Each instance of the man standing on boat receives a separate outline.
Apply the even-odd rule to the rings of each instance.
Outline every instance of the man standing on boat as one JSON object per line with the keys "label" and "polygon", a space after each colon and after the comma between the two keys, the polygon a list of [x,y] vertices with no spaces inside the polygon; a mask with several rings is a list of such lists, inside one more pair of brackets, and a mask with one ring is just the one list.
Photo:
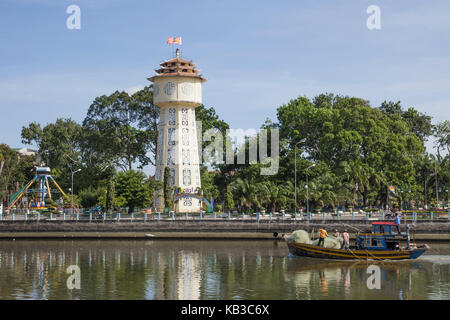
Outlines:
{"label": "man standing on boat", "polygon": [[341,248],[348,250],[349,248],[349,235],[347,231],[348,230],[345,230],[342,235],[343,237],[343,247]]}
{"label": "man standing on boat", "polygon": [[400,223],[401,223],[399,215],[396,212],[395,217],[395,223],[397,228],[398,234],[401,234],[400,229]]}
{"label": "man standing on boat", "polygon": [[319,230],[320,235],[319,239],[318,246],[324,245],[324,240],[327,235],[328,237],[327,231],[325,229],[321,228]]}

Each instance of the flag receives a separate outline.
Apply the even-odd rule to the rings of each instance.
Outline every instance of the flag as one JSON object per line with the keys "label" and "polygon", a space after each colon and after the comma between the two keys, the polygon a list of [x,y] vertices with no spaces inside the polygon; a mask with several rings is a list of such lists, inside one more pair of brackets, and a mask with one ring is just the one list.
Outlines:
{"label": "flag", "polygon": [[174,44],[182,45],[182,41],[181,37],[175,37],[173,41],[173,45]]}
{"label": "flag", "polygon": [[173,37],[169,37],[167,40],[167,44],[174,44],[174,38]]}

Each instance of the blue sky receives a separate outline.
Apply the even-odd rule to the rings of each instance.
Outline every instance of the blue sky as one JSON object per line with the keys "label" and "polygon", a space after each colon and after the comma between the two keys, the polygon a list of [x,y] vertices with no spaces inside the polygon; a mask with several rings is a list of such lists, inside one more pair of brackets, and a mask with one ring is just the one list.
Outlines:
{"label": "blue sky", "polygon": [[[116,0],[1,0],[0,8],[0,141],[15,147],[21,147],[20,128],[33,121],[45,124],[62,117],[82,121],[93,98],[119,90],[134,90],[150,83],[145,79],[152,75],[159,62],[172,56],[172,48],[165,43],[168,36],[182,36],[182,56],[193,60],[208,79],[203,88],[204,105],[215,107],[218,114],[234,128],[259,128],[266,118],[276,119],[276,108],[303,94],[311,98],[320,93],[328,92],[365,98],[377,107],[385,100],[401,101],[404,108],[411,106],[432,116],[434,122],[450,119],[450,1],[362,1],[337,1],[297,0],[293,1],[201,0],[184,1]],[[66,8],[73,3],[81,8],[81,30],[69,30],[66,26]],[[369,30],[366,26],[368,5],[378,5],[381,10],[381,30]]]}

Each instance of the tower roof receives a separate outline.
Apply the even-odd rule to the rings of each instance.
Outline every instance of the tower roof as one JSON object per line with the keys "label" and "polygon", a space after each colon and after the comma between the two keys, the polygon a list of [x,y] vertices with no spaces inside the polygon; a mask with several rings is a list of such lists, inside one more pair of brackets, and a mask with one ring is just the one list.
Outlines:
{"label": "tower roof", "polygon": [[158,74],[148,79],[148,80],[152,81],[156,78],[160,77],[181,76],[197,78],[201,79],[202,81],[206,81],[199,72],[196,68],[194,63],[179,57],[179,52],[177,49],[177,56],[174,58],[160,63],[160,68],[154,71]]}

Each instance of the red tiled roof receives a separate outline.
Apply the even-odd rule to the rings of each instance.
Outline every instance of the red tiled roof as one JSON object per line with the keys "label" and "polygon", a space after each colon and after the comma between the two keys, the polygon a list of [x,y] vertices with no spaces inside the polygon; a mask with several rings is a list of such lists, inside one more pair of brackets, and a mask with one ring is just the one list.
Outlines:
{"label": "red tiled roof", "polygon": [[160,63],[161,68],[154,70],[158,74],[148,79],[148,80],[153,81],[157,77],[183,76],[189,77],[198,78],[205,80],[199,73],[199,70],[195,69],[195,64],[191,61],[186,60],[178,57]]}

